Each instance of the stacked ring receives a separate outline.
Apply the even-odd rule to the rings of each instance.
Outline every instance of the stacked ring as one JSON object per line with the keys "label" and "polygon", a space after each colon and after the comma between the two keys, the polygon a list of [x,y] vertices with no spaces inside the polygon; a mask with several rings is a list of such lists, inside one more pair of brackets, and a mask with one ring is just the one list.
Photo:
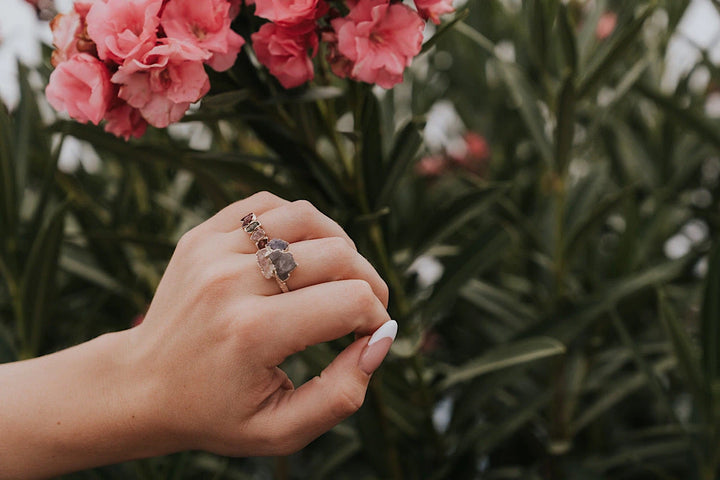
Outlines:
{"label": "stacked ring", "polygon": [[254,242],[258,250],[256,254],[257,262],[262,274],[267,279],[274,278],[284,294],[289,291],[286,281],[287,281],[291,273],[297,266],[293,256],[288,250],[289,243],[281,239],[274,239],[270,240],[254,213],[250,213],[242,218],[242,228],[250,235],[250,239]]}

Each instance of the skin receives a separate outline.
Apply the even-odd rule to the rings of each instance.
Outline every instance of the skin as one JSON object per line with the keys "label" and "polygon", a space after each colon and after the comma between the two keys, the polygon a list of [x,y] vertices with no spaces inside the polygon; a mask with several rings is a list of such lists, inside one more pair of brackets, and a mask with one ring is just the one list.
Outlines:
{"label": "skin", "polygon": [[[129,330],[108,334],[72,348],[30,360],[0,366],[0,479],[41,478],[112,463],[194,449],[232,456],[284,455],[295,452],[360,408],[373,370],[378,367],[392,343],[386,339],[368,346],[369,336],[390,319],[387,313],[388,289],[376,271],[356,250],[353,242],[339,226],[305,201],[289,202],[267,193],[260,193],[229,206],[182,237],[160,283],[143,323]],[[251,211],[257,215],[269,237],[286,239],[299,266],[287,281],[291,291],[282,295],[276,281],[263,278],[255,261],[256,247],[241,228],[241,219]],[[285,358],[312,345],[353,333],[358,338],[319,375],[296,389],[279,366]]]}

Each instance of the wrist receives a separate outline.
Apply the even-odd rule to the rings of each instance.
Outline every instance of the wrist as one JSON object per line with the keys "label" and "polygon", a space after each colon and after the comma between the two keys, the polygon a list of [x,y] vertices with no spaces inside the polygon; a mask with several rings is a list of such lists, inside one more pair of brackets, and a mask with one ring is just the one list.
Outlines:
{"label": "wrist", "polygon": [[161,406],[153,404],[157,388],[152,374],[139,363],[142,357],[132,350],[134,333],[124,331],[104,335],[77,346],[39,358],[0,366],[0,384],[11,385],[12,389],[0,389],[0,429],[3,433],[0,439],[0,478],[42,478],[114,463],[170,453],[181,448],[162,423]]}

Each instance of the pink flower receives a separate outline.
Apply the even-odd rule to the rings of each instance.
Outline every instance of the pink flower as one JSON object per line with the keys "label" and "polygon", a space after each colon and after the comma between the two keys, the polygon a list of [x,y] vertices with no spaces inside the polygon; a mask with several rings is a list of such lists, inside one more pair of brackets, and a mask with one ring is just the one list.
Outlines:
{"label": "pink flower", "polygon": [[462,136],[465,143],[465,150],[462,154],[456,155],[451,155],[450,158],[456,165],[469,171],[482,175],[486,172],[488,165],[488,161],[490,157],[490,147],[485,137],[475,132],[469,131]]}
{"label": "pink flower", "polygon": [[313,21],[326,13],[327,9],[327,4],[322,0],[255,0],[256,9],[255,14],[261,17],[284,26],[297,25],[309,21]]}
{"label": "pink flower", "polygon": [[617,13],[609,11],[602,14],[598,22],[596,29],[595,35],[598,40],[603,40],[610,36],[615,29],[617,22]]}
{"label": "pink flower", "polygon": [[59,14],[49,23],[53,34],[53,44],[56,47],[52,54],[51,62],[53,66],[56,66],[72,57],[74,55],[80,53],[88,53],[94,55],[96,51],[94,43],[87,35],[86,28],[86,16],[91,4],[85,3],[76,3],[71,11],[66,14]]}
{"label": "pink flower", "polygon": [[404,69],[411,64],[413,58],[420,52],[425,24],[418,14],[408,7],[397,3],[390,4],[385,0],[360,0],[346,17],[333,19],[331,24],[337,35],[338,40],[337,51],[353,64],[350,74],[352,78],[369,83],[376,83],[384,88],[389,88],[402,81]]}
{"label": "pink flower", "polygon": [[191,103],[196,102],[209,91],[210,83],[202,63],[209,58],[209,53],[192,44],[168,38],[164,39],[140,59],[136,59],[123,65],[112,78],[113,82],[120,84],[119,97],[123,99],[131,106],[140,110],[143,116],[151,125],[162,128],[181,119]]}
{"label": "pink flower", "polygon": [[[227,0],[230,4],[229,15],[231,19],[234,19],[239,13],[241,9],[243,4],[243,0]],[[254,4],[254,0],[246,0],[244,5],[250,5]]]}
{"label": "pink flower", "polygon": [[420,176],[427,177],[437,177],[443,174],[448,169],[448,162],[446,157],[442,155],[433,155],[424,157],[416,164],[415,170]]}
{"label": "pink flower", "polygon": [[87,30],[90,37],[96,44],[99,58],[103,60],[109,60],[121,64],[128,59],[138,58],[152,48],[157,39],[156,33],[159,22],[158,16],[163,0],[104,0],[94,2],[87,16]]}
{"label": "pink flower", "polygon": [[190,43],[209,51],[214,55],[206,62],[217,71],[224,71],[233,66],[240,49],[245,42],[243,38],[231,29],[231,18],[230,13],[231,3],[227,0],[172,0],[166,4],[162,17],[161,24],[167,36]]}
{"label": "pink flower", "polygon": [[275,76],[285,88],[292,88],[300,85],[314,78],[314,69],[310,58],[316,55],[318,47],[318,38],[314,24],[310,23],[298,28],[287,28],[271,23],[265,23],[258,32],[252,35],[253,46],[259,61],[269,69],[271,74]]}
{"label": "pink flower", "polygon": [[454,12],[453,4],[453,0],[413,0],[422,18],[432,20],[434,24],[439,24],[440,22],[439,16],[445,14]]}
{"label": "pink flower", "polygon": [[140,111],[132,107],[122,100],[118,99],[115,104],[106,114],[105,117],[106,123],[104,129],[108,132],[123,138],[127,141],[131,137],[139,138],[143,136],[147,127],[147,122],[142,116]]}
{"label": "pink flower", "polygon": [[61,63],[57,67],[52,73],[46,91],[46,95],[50,104],[58,111],[67,111],[70,116],[80,122],[85,123],[89,121],[97,125],[101,121],[115,96],[116,90],[110,80],[110,73],[104,63],[91,55],[80,53]]}

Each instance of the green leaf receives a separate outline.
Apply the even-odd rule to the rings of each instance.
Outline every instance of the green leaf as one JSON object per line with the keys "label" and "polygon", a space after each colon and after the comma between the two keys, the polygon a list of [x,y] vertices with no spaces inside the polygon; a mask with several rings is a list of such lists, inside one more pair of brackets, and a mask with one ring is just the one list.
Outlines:
{"label": "green leaf", "polygon": [[603,199],[595,205],[585,216],[578,219],[574,222],[571,229],[566,235],[564,248],[566,257],[571,257],[580,247],[589,234],[606,222],[608,215],[622,204],[631,194],[635,192],[635,188],[626,188]]}
{"label": "green leaf", "polygon": [[687,108],[680,106],[675,98],[663,94],[654,88],[644,83],[640,82],[635,84],[633,90],[639,93],[652,101],[667,114],[668,118],[673,119],[680,125],[685,128],[689,128],[693,130],[705,140],[716,148],[720,148],[720,130],[717,122],[711,121],[701,112],[691,108]]}
{"label": "green leaf", "polygon": [[501,260],[501,256],[497,254],[507,245],[508,235],[503,231],[498,232],[481,230],[467,241],[457,256],[448,264],[442,278],[438,282],[432,295],[426,303],[418,306],[423,315],[430,319],[436,314],[446,308],[454,301],[459,294],[461,287],[466,283],[468,279],[478,275]]}
{"label": "green leaf", "polygon": [[448,22],[444,22],[438,29],[432,37],[422,45],[421,54],[426,52],[436,45],[439,40],[448,32],[461,22],[462,22],[470,15],[470,8],[464,8],[464,9],[456,13],[453,19]]}
{"label": "green leaf", "polygon": [[[644,373],[636,373],[622,378],[607,385],[601,395],[593,402],[585,406],[582,412],[570,426],[570,431],[574,435],[604,414],[620,402],[630,395],[646,385],[648,378]],[[676,365],[675,358],[664,358],[652,365],[653,375],[661,376]]]}
{"label": "green leaf", "polygon": [[577,70],[578,64],[578,58],[575,34],[575,29],[572,24],[566,4],[560,3],[558,15],[558,29],[565,63],[571,74],[573,77]]}
{"label": "green leaf", "polygon": [[706,381],[709,386],[720,379],[720,242],[717,242],[708,260],[709,266],[705,282],[704,295],[700,317],[701,321],[702,364]]}
{"label": "green leaf", "polygon": [[710,410],[709,389],[702,376],[700,360],[693,350],[692,344],[663,291],[658,290],[658,307],[661,321],[673,345],[675,356],[684,380],[698,403],[707,420],[711,417]]}
{"label": "green leaf", "polygon": [[546,68],[547,64],[548,47],[547,14],[543,0],[530,0],[525,2],[525,9],[527,13],[527,18],[530,35],[530,40],[531,50],[535,57],[538,63],[542,68]]}
{"label": "green leaf", "polygon": [[356,107],[355,116],[355,127],[359,135],[359,152],[356,152],[355,157],[361,163],[355,165],[355,173],[359,188],[363,189],[362,193],[372,203],[377,197],[382,187],[384,158],[382,149],[383,141],[381,118],[380,103],[370,87],[364,85],[357,87],[359,96],[359,103]]}
{"label": "green leaf", "polygon": [[0,100],[0,232],[3,232],[2,241],[2,251],[14,250],[11,243],[15,240],[18,212],[18,201],[16,187],[16,177],[14,151],[15,143],[12,133],[14,130],[13,121],[3,102]]}
{"label": "green leaf", "polygon": [[452,368],[439,386],[442,391],[457,384],[471,380],[481,375],[501,369],[520,364],[534,361],[540,359],[565,353],[565,347],[561,342],[549,337],[535,337],[501,345],[485,353],[479,357],[459,367]]}
{"label": "green leaf", "polygon": [[22,356],[26,358],[37,354],[43,325],[47,322],[55,294],[55,281],[61,244],[64,236],[66,206],[60,206],[50,215],[43,227],[37,234],[24,267],[20,288],[23,308],[23,319],[25,330],[23,334]]}
{"label": "green leaf", "polygon": [[411,121],[402,127],[396,137],[394,145],[388,157],[384,182],[375,203],[376,210],[389,205],[399,183],[405,174],[410,170],[417,158],[417,154],[422,144],[423,140],[420,131],[425,123],[417,121]]}
{"label": "green leaf", "polygon": [[[472,220],[482,215],[503,195],[507,192],[509,186],[494,184],[481,189],[473,189],[469,192],[450,198],[431,209],[427,212],[428,216],[426,221],[420,223],[420,227],[415,243],[415,256],[420,255],[433,246],[438,245],[446,239],[452,237]],[[443,228],[437,228],[437,225],[443,225]]]}
{"label": "green leaf", "polygon": [[520,298],[509,291],[497,287],[477,279],[472,279],[461,289],[461,296],[479,308],[495,316],[503,321],[505,325],[510,325],[517,329],[521,329],[526,325],[536,322],[539,315],[535,308],[522,302]]}
{"label": "green leaf", "polygon": [[530,134],[538,151],[545,162],[549,166],[553,166],[553,154],[550,142],[545,132],[545,121],[540,111],[538,97],[533,92],[529,82],[525,74],[517,65],[499,60],[496,60],[491,63],[497,68],[509,90],[511,95]]}
{"label": "green leaf", "polygon": [[577,91],[577,98],[584,98],[602,79],[631,46],[636,45],[636,37],[640,34],[642,27],[649,16],[654,12],[657,5],[656,2],[646,6],[637,17],[632,20],[629,24],[619,28],[619,31],[615,33],[601,51],[594,55],[593,60],[587,68],[579,83]]}
{"label": "green leaf", "polygon": [[300,91],[291,93],[288,91],[276,94],[263,103],[270,105],[289,103],[310,103],[318,101],[335,99],[343,96],[345,92],[340,88],[332,86],[316,86]]}
{"label": "green leaf", "polygon": [[555,140],[555,159],[556,171],[561,175],[565,172],[570,161],[571,150],[574,138],[575,124],[575,104],[576,100],[573,74],[568,74],[563,82],[558,98],[556,115],[557,121]]}

